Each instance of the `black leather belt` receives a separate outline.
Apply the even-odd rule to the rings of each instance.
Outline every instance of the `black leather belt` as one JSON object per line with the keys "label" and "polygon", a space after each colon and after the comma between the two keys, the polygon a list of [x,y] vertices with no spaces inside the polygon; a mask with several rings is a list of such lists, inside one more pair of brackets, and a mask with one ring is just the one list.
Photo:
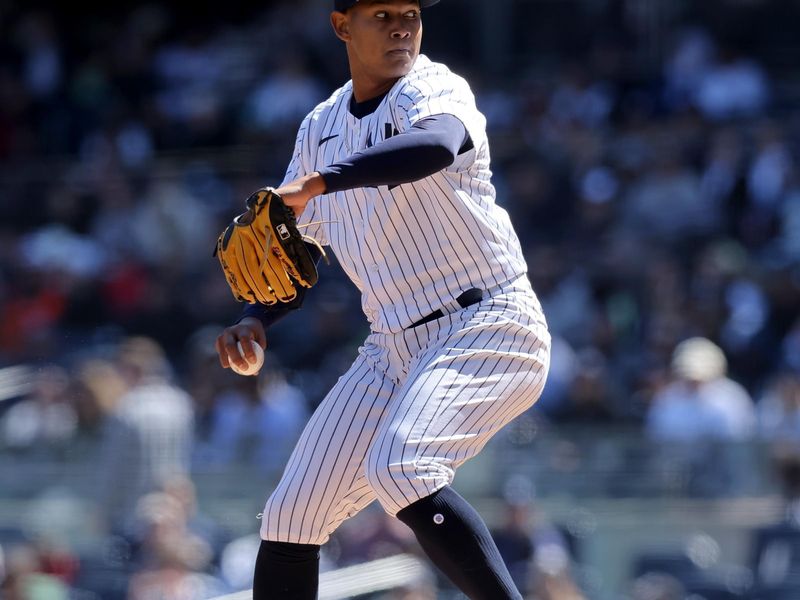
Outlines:
{"label": "black leather belt", "polygon": [[[461,308],[465,308],[479,302],[483,299],[483,290],[476,288],[471,288],[459,295],[456,299],[456,301]],[[445,315],[442,309],[438,309],[427,315],[414,323],[408,327],[413,328],[442,317]]]}

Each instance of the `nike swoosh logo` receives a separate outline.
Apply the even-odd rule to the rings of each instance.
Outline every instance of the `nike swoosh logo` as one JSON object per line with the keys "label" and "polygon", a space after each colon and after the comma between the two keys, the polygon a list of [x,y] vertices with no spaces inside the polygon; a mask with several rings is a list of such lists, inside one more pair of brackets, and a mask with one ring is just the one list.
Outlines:
{"label": "nike swoosh logo", "polygon": [[336,134],[321,139],[318,145],[320,147],[328,141],[339,136]]}

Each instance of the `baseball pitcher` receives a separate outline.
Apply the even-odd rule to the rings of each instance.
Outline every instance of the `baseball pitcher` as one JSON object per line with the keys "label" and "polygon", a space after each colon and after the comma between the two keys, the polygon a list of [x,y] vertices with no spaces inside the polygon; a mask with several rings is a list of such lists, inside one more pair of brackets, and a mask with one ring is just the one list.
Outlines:
{"label": "baseball pitcher", "polygon": [[223,367],[246,366],[253,339],[264,348],[269,325],[301,305],[304,294],[317,280],[316,265],[325,247],[335,253],[345,272],[361,292],[362,308],[372,328],[353,364],[331,389],[306,426],[279,483],[265,504],[254,582],[254,599],[311,600],[317,596],[319,549],[342,522],[377,499],[385,511],[409,526],[430,558],[470,599],[483,600],[521,599],[481,517],[450,485],[459,466],[481,451],[490,438],[539,399],[548,370],[550,338],[539,303],[528,281],[521,247],[506,211],[496,205],[485,124],[467,81],[420,53],[423,11],[439,0],[335,0],[330,23],[347,50],[351,79],[305,117],[282,185],[257,191],[219,239],[216,252],[235,298],[247,303],[239,322],[223,331],[215,344]]}

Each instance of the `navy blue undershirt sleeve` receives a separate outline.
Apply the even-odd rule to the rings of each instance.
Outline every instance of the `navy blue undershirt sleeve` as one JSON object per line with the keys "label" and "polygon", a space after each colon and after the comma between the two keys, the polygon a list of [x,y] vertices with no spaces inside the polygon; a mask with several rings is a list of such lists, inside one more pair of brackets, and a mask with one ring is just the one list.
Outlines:
{"label": "navy blue undershirt sleeve", "polygon": [[459,154],[472,147],[470,138],[464,125],[457,117],[449,114],[440,114],[420,120],[407,131],[390,138],[318,171],[326,183],[326,194],[361,187],[394,186],[415,181],[431,175],[451,165]]}
{"label": "navy blue undershirt sleeve", "polygon": [[[246,304],[236,323],[241,322],[244,318],[251,317],[257,318],[262,324],[266,330],[291,312],[300,308],[304,300],[307,289],[297,284],[297,296],[293,301],[286,303],[277,303],[271,306],[258,303]],[[313,244],[305,243],[317,265],[323,253]]]}

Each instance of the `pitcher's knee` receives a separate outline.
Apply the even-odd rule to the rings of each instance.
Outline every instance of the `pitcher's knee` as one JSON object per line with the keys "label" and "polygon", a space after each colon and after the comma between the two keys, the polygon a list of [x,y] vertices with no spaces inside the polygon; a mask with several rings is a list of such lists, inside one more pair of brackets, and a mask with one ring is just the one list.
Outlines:
{"label": "pitcher's knee", "polygon": [[386,500],[399,495],[400,491],[404,486],[407,475],[404,470],[402,463],[391,464],[374,460],[367,460],[365,467],[365,474],[368,484],[376,496],[379,502],[387,509],[387,504]]}
{"label": "pitcher's knee", "polygon": [[412,503],[451,483],[454,475],[454,470],[447,459],[429,457],[394,458],[378,451],[373,451],[367,457],[365,475],[368,483],[386,512],[393,515]]}
{"label": "pitcher's knee", "polygon": [[300,497],[293,498],[280,495],[277,489],[267,502],[261,517],[260,538],[265,541],[312,545],[321,545],[328,541],[329,534],[325,529],[327,519]]}

